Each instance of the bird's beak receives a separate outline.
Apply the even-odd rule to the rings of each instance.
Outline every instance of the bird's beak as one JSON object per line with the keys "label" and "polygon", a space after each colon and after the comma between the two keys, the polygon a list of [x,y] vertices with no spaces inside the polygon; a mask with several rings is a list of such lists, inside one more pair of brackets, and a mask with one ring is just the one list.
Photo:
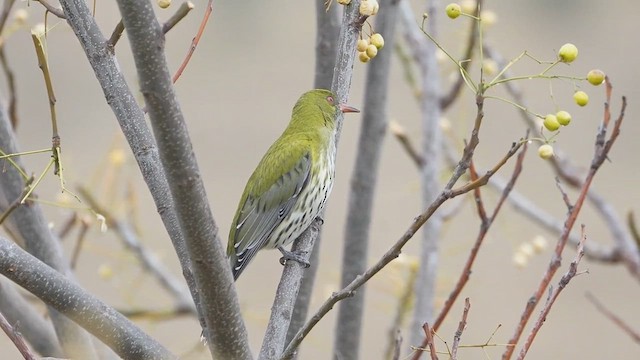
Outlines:
{"label": "bird's beak", "polygon": [[339,107],[342,113],[358,113],[361,111],[353,107],[349,106],[345,104],[340,104]]}

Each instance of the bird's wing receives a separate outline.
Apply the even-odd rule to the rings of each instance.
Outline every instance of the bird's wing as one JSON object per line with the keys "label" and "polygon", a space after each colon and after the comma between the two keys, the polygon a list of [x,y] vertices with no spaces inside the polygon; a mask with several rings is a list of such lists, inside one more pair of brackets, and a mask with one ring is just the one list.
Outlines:
{"label": "bird's wing", "polygon": [[[263,248],[274,230],[290,213],[298,199],[299,195],[309,182],[311,170],[311,156],[309,152],[305,152],[293,166],[273,183],[266,191],[257,193],[251,189],[245,189],[244,203],[240,205],[240,209],[234,222],[235,230],[231,234],[227,251],[230,258],[234,279],[236,279],[258,251]],[[270,166],[269,162],[280,160],[266,158],[261,161],[261,165]],[[261,175],[254,173],[253,177]]]}

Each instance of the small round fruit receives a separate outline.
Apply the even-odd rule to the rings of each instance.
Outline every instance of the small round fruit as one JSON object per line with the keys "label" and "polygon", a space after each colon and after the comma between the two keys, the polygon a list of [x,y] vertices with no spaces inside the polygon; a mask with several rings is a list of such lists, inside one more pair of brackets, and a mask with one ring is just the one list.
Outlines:
{"label": "small round fruit", "polygon": [[571,63],[572,62],[576,59],[578,55],[578,50],[577,48],[574,44],[568,43],[562,46],[559,51],[558,54],[560,61],[567,63]]}
{"label": "small round fruit", "polygon": [[459,4],[455,3],[450,3],[450,4],[446,6],[445,10],[448,17],[452,19],[455,19],[461,15],[462,11],[461,7]]}
{"label": "small round fruit", "polygon": [[539,147],[538,151],[538,155],[543,159],[549,159],[554,156],[554,151],[552,146],[548,144],[544,144]]}
{"label": "small round fruit", "polygon": [[482,23],[483,28],[487,28],[493,26],[497,21],[497,15],[494,11],[488,10],[482,10],[480,14],[480,16]]}
{"label": "small round fruit", "polygon": [[544,119],[543,124],[546,129],[550,131],[555,131],[559,129],[560,125],[560,124],[556,116],[556,115],[551,114],[547,114]]}
{"label": "small round fruit", "polygon": [[367,46],[369,45],[367,41],[368,40],[360,39],[357,42],[357,50],[358,52],[362,52],[366,51]]}
{"label": "small round fruit", "polygon": [[589,101],[589,97],[588,94],[583,91],[576,91],[573,96],[575,101],[577,105],[581,106],[585,106],[587,105]]}
{"label": "small round fruit", "polygon": [[17,9],[14,13],[13,17],[16,24],[21,26],[26,24],[27,18],[28,20],[29,15],[28,11],[25,9]]}
{"label": "small round fruit", "polygon": [[587,78],[588,82],[595,86],[600,85],[604,82],[605,78],[605,73],[602,71],[598,69],[594,69],[590,71],[589,71],[587,75]]}
{"label": "small round fruit", "polygon": [[379,49],[383,48],[384,44],[384,39],[382,35],[378,33],[372,34],[369,40],[372,45],[373,45],[378,49]]}
{"label": "small round fruit", "polygon": [[346,5],[345,6],[350,4],[351,0],[338,0],[338,3],[342,5]]}
{"label": "small round fruit", "polygon": [[370,57],[365,53],[367,52],[359,52],[359,60],[363,63],[367,63],[370,59]]}
{"label": "small round fruit", "polygon": [[377,0],[362,0],[360,3],[359,10],[360,14],[364,16],[372,16],[376,14],[377,12],[376,6],[379,6],[377,2]]}
{"label": "small round fruit", "polygon": [[566,111],[558,111],[555,116],[556,116],[557,120],[562,126],[566,126],[571,122],[572,118],[570,114]]}
{"label": "small round fruit", "polygon": [[537,235],[533,240],[532,242],[535,252],[539,253],[540,252],[544,251],[547,247],[548,246],[548,242],[546,238],[541,235]]}
{"label": "small round fruit", "polygon": [[372,45],[368,45],[366,49],[366,55],[370,58],[374,58],[377,54],[378,50],[376,46]]}
{"label": "small round fruit", "polygon": [[171,0],[158,0],[157,2],[159,7],[163,9],[164,9],[168,8],[171,4]]}

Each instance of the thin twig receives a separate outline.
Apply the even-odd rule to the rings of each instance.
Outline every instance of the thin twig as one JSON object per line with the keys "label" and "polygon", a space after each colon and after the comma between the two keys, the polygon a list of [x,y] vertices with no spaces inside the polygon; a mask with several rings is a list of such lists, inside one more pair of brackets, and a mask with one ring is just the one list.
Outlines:
{"label": "thin twig", "polygon": [[[455,83],[453,84],[448,93],[440,97],[440,106],[443,111],[450,107],[455,101],[459,95],[462,88],[465,82],[463,73],[467,72],[472,62],[472,58],[478,37],[478,27],[477,20],[471,18],[470,25],[469,35],[465,52],[463,56],[463,60],[457,64],[463,70],[458,71]],[[474,10],[473,16],[478,16],[478,9],[482,8],[482,0],[478,0]],[[483,67],[483,64],[479,65]]]}
{"label": "thin twig", "polygon": [[467,322],[467,317],[469,312],[470,306],[470,302],[468,297],[465,300],[465,306],[464,306],[462,318],[455,333],[454,339],[452,344],[451,353],[451,360],[457,360],[457,353],[463,331],[465,330]]}
{"label": "thin twig", "polygon": [[[473,155],[473,151],[478,142],[476,137],[476,141],[470,141],[465,149],[464,154],[459,164],[444,190],[440,194],[426,210],[414,219],[413,223],[388,251],[372,266],[364,273],[353,280],[350,284],[339,291],[332,294],[302,328],[298,332],[291,342],[284,351],[282,358],[286,359],[291,356],[297,347],[311,330],[333,307],[338,302],[353,295],[356,290],[375,275],[400,254],[403,247],[435,212],[444,202],[451,198],[472,190],[480,184],[476,181],[474,186],[464,185],[460,188],[452,189],[456,182],[468,168],[468,164]],[[523,144],[523,142],[513,143],[511,148],[498,164],[505,164],[506,160],[513,156]],[[498,170],[500,166],[495,166],[493,172],[488,172],[485,176],[490,176]],[[476,123],[478,127],[481,121],[479,118]],[[478,117],[482,117],[482,112],[480,109]],[[477,135],[477,130],[472,137]],[[479,105],[481,110],[481,102],[480,100]]]}
{"label": "thin twig", "polygon": [[417,353],[421,353],[425,349],[429,349],[430,356],[432,360],[438,360],[438,358],[433,338],[433,330],[429,327],[428,323],[423,324],[423,328],[425,335],[427,345],[417,352]]}
{"label": "thin twig", "polygon": [[20,194],[18,198],[14,200],[0,216],[0,224],[3,224],[9,215],[19,206],[23,204],[22,198],[30,192],[31,186],[34,180],[33,176],[25,182],[25,186],[22,193]]}
{"label": "thin twig", "polygon": [[44,6],[47,11],[51,13],[57,17],[61,19],[66,19],[66,17],[62,9],[56,7],[52,5],[46,0],[35,0],[37,1]]}
{"label": "thin twig", "polygon": [[87,231],[88,233],[90,223],[87,219],[83,218],[80,221],[80,228],[79,232],[77,236],[76,244],[75,244],[70,262],[70,268],[75,269],[77,264],[82,246],[86,237]]}
{"label": "thin twig", "polygon": [[[556,245],[553,258],[546,272],[532,297],[528,300],[512,337],[509,341],[509,344],[516,345],[520,338],[528,321],[533,313],[533,311],[547,289],[553,277],[560,266],[563,251],[566,245],[573,226],[575,223],[586,198],[588,191],[595,176],[600,167],[607,157],[610,149],[620,133],[620,127],[624,118],[624,114],[626,107],[626,98],[622,96],[622,105],[619,116],[615,121],[609,139],[605,141],[610,117],[610,112],[609,107],[611,92],[607,90],[607,96],[603,121],[596,136],[596,144],[594,154],[589,171],[583,183],[578,197],[575,203],[571,208],[567,217],[563,231]],[[502,357],[503,360],[510,359],[514,351],[514,347],[508,347]],[[610,80],[606,79],[608,86],[610,86]]]}
{"label": "thin twig", "polygon": [[[187,1],[181,4],[181,5],[171,17],[163,24],[162,29],[163,34],[166,34],[196,6],[191,2]],[[125,29],[123,21],[121,19],[116,26],[112,32],[112,34],[107,43],[107,45],[111,52],[115,52],[115,47],[117,43],[120,39]]]}
{"label": "thin twig", "polygon": [[182,74],[189,62],[201,38],[209,18],[212,12],[213,8],[213,0],[209,0],[203,18],[199,27],[198,31],[193,39],[190,47],[185,58],[180,66],[177,70],[172,79],[173,83],[176,83],[179,78]]}
{"label": "thin twig", "polygon": [[588,291],[585,295],[586,297],[596,308],[599,311],[610,320],[617,326],[630,336],[635,342],[640,343],[640,333],[633,329],[626,321],[615,314],[611,311],[603,304],[592,294]]}
{"label": "thin twig", "polygon": [[584,243],[586,240],[586,236],[584,232],[585,225],[582,225],[581,230],[582,235],[575,258],[571,263],[567,272],[563,275],[558,284],[551,292],[536,322],[530,332],[525,342],[517,359],[522,360],[524,359],[534,340],[540,329],[544,323],[554,303],[562,291],[577,274],[578,276],[577,267],[584,254]]}
{"label": "thin twig", "polygon": [[183,3],[176,11],[162,26],[162,30],[164,34],[168,33],[171,29],[187,15],[195,6],[192,2],[188,1]]}
{"label": "thin twig", "polygon": [[393,354],[390,358],[393,360],[398,360],[400,359],[402,343],[403,340],[400,329],[396,329],[395,334],[395,339],[394,343]]}
{"label": "thin twig", "polygon": [[[472,268],[480,248],[490,228],[497,216],[503,204],[508,197],[522,170],[527,147],[526,141],[517,157],[514,169],[508,184],[502,194],[493,212],[489,218],[481,216],[481,223],[479,232],[473,247],[457,282],[436,319],[433,327],[436,332],[439,329],[455,301],[468,281],[472,272]],[[476,201],[480,214],[484,213],[484,210],[481,211],[484,207],[481,201]],[[479,199],[478,195],[475,199]]]}
{"label": "thin twig", "polygon": [[35,360],[36,358],[27,345],[24,340],[22,336],[7,320],[1,312],[0,314],[0,326],[10,340],[11,340],[25,360]]}
{"label": "thin twig", "polygon": [[[605,262],[621,262],[626,265],[629,271],[636,279],[640,281],[640,257],[639,246],[633,240],[626,228],[623,220],[617,215],[614,207],[591,187],[587,194],[587,198],[595,209],[600,215],[610,231],[616,247],[608,251],[594,251],[594,241],[590,240],[590,246],[585,247],[585,256]],[[554,145],[555,156],[548,160],[556,173],[566,184],[579,189],[583,183],[583,170],[574,164]],[[505,89],[513,99],[515,103],[522,105],[523,109],[526,109],[523,93],[515,83],[511,81],[504,83]],[[520,111],[520,115],[534,133],[534,136],[541,136],[540,127],[532,116],[525,111]],[[504,68],[505,62],[498,52],[484,43],[483,49],[487,56],[498,63],[500,67]],[[577,246],[580,236],[571,236],[569,240],[573,246]],[[518,207],[531,216],[536,214],[525,207]],[[610,92],[610,84],[607,79],[605,92]],[[504,77],[513,77],[506,71],[502,73]],[[545,221],[545,227],[549,228],[550,221]]]}
{"label": "thin twig", "polygon": [[86,187],[79,187],[78,191],[81,195],[86,203],[97,213],[101,214],[105,219],[109,228],[114,231],[124,244],[134,255],[138,260],[144,269],[154,276],[158,282],[174,299],[178,308],[189,308],[194,315],[196,310],[192,300],[187,290],[182,286],[181,282],[177,280],[155,255],[150,252],[143,246],[130,227],[124,222],[115,217],[108,209],[102,206]]}

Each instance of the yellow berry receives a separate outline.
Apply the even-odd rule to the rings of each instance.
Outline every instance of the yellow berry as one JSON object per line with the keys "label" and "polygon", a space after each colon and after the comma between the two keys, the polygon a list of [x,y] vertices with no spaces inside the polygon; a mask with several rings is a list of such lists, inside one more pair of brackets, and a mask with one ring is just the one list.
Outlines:
{"label": "yellow berry", "polygon": [[377,54],[378,50],[376,46],[372,45],[368,45],[366,49],[366,55],[370,58],[374,58]]}
{"label": "yellow berry", "polygon": [[529,257],[530,255],[531,257],[534,253],[534,248],[532,244],[525,242],[519,246],[518,252],[519,252]]}
{"label": "yellow berry", "polygon": [[485,10],[481,11],[480,17],[482,21],[482,25],[485,27],[489,27],[493,25],[497,22],[497,17],[496,13],[490,10]]}
{"label": "yellow berry", "polygon": [[589,71],[587,75],[587,79],[589,83],[596,86],[601,84],[604,82],[605,78],[605,73],[602,71],[598,69],[594,69],[590,71]]}
{"label": "yellow berry", "polygon": [[29,14],[26,9],[17,9],[14,14],[13,16],[15,21],[17,25],[22,25],[26,24],[26,22],[29,16]]}
{"label": "yellow berry", "polygon": [[572,62],[576,59],[578,55],[578,50],[577,48],[574,44],[568,43],[562,46],[559,51],[558,54],[560,61],[567,63],[571,63]]}
{"label": "yellow berry", "polygon": [[377,8],[375,7],[379,7],[377,0],[362,0],[360,3],[359,10],[360,14],[364,16],[372,16],[376,14],[377,12]]}
{"label": "yellow berry", "polygon": [[543,159],[549,159],[554,156],[554,151],[552,146],[548,144],[544,144],[539,147],[538,151],[538,155]]}
{"label": "yellow berry", "polygon": [[556,116],[557,120],[562,126],[566,126],[571,122],[572,118],[570,114],[566,111],[558,111],[555,116]]}
{"label": "yellow berry", "polygon": [[374,1],[374,10],[372,15],[376,15],[378,13],[379,9],[379,5],[377,1],[375,0],[371,0],[369,1]]}
{"label": "yellow berry", "polygon": [[384,44],[384,39],[382,35],[378,33],[372,34],[369,40],[372,45],[373,45],[378,49],[379,49],[383,48]]}
{"label": "yellow berry", "polygon": [[445,10],[448,17],[452,19],[459,17],[462,12],[461,6],[459,4],[455,3],[450,3],[450,4],[446,6]]}
{"label": "yellow berry", "polygon": [[359,60],[363,63],[367,63],[370,59],[370,57],[365,53],[367,52],[359,52]]}
{"label": "yellow berry", "polygon": [[547,248],[548,244],[548,242],[546,238],[541,235],[537,235],[533,240],[532,243],[534,250],[538,253],[543,251]]}
{"label": "yellow berry", "polygon": [[164,9],[168,8],[171,4],[171,0],[158,0],[157,2],[159,7],[163,9]]}
{"label": "yellow berry", "polygon": [[589,101],[589,97],[588,94],[583,91],[576,91],[573,96],[575,101],[577,105],[582,106],[583,106],[587,105]]}
{"label": "yellow berry", "polygon": [[98,268],[98,274],[102,279],[107,280],[113,277],[114,272],[112,267],[106,264],[101,264]]}
{"label": "yellow berry", "polygon": [[475,0],[464,0],[460,3],[462,11],[463,12],[469,14],[473,14],[475,11],[477,6]]}
{"label": "yellow berry", "polygon": [[551,114],[547,114],[544,119],[543,124],[546,129],[550,131],[556,131],[560,126],[560,124],[556,116],[556,115]]}
{"label": "yellow berry", "polygon": [[362,52],[366,51],[367,46],[369,45],[367,41],[368,40],[360,39],[357,43],[357,51]]}
{"label": "yellow berry", "polygon": [[338,3],[342,5],[349,5],[351,1],[352,0],[338,0]]}
{"label": "yellow berry", "polygon": [[496,74],[498,70],[498,65],[495,60],[489,59],[484,59],[482,63],[483,70],[484,74],[490,76]]}
{"label": "yellow berry", "polygon": [[513,262],[516,267],[520,268],[524,268],[527,266],[529,259],[526,255],[519,252],[516,252],[513,257]]}

